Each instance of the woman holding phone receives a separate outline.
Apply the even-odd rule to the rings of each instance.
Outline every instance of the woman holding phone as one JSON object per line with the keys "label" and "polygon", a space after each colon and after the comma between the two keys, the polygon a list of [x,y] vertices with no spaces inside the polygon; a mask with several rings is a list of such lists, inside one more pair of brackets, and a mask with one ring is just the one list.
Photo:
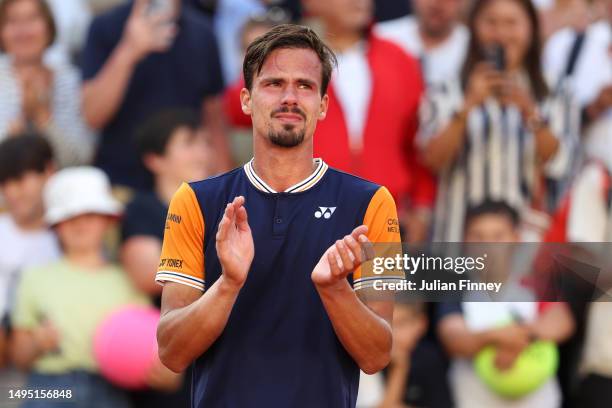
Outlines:
{"label": "woman holding phone", "polygon": [[541,71],[540,56],[539,24],[536,11],[530,0],[477,0],[473,6],[468,21],[471,37],[461,76],[457,80],[431,90],[423,103],[419,140],[425,163],[439,175],[438,201],[435,209],[434,241],[460,241],[463,231],[463,221],[466,209],[488,199],[505,201],[521,212],[532,207],[547,209],[543,177],[564,178],[570,166],[569,152],[579,125],[579,114],[568,95],[549,91]]}

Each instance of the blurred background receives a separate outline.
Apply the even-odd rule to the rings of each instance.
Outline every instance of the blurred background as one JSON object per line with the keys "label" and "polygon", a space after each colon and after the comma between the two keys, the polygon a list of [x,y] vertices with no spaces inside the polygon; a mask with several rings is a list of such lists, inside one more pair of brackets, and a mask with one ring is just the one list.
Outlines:
{"label": "blurred background", "polygon": [[[183,181],[199,180],[245,164],[252,156],[250,117],[243,115],[239,100],[244,52],[251,41],[276,25],[291,22],[312,26],[337,54],[339,64],[331,79],[329,112],[315,132],[315,154],[331,166],[387,186],[397,202],[404,242],[424,244],[431,242],[612,242],[612,0],[120,0],[0,0],[0,341],[0,406],[50,407],[62,399],[81,407],[189,407],[189,373],[174,375],[156,360],[154,331],[162,289],[154,283],[170,198]],[[392,362],[384,372],[361,378],[358,407],[612,407],[612,306],[608,303],[548,303],[534,302],[460,303],[421,303],[397,301]],[[72,390],[45,397],[15,393],[25,390]],[[514,373],[509,383],[498,383],[500,373]]]}

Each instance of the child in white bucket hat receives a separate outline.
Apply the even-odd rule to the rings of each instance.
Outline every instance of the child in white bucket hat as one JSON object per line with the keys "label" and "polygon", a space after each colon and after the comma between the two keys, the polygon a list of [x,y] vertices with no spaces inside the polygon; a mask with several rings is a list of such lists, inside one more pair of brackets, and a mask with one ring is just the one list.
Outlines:
{"label": "child in white bucket hat", "polygon": [[[121,214],[122,206],[112,197],[108,177],[101,170],[91,167],[77,167],[61,170],[50,178],[44,189],[45,220],[57,233],[63,252],[59,261],[26,271],[19,287],[13,315],[15,347],[14,360],[19,366],[30,370],[27,389],[63,389],[72,391],[74,407],[81,407],[104,406],[122,408],[130,405],[123,391],[112,386],[100,376],[93,350],[93,342],[97,327],[113,311],[126,305],[148,305],[148,300],[134,288],[123,270],[105,259],[103,249],[104,236]],[[45,400],[45,407],[54,405],[55,401]]]}

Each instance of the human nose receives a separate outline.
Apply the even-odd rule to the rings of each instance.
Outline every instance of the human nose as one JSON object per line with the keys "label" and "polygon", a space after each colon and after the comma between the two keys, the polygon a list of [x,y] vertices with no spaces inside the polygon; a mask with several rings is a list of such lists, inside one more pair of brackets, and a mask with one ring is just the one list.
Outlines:
{"label": "human nose", "polygon": [[296,105],[298,100],[297,95],[297,91],[294,87],[290,86],[287,86],[283,91],[282,100],[282,104],[285,105]]}

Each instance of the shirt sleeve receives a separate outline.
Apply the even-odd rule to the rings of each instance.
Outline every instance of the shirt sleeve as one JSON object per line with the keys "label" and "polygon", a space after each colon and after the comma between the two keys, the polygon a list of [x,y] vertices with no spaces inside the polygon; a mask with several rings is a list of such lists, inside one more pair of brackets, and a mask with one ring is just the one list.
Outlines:
{"label": "shirt sleeve", "polygon": [[163,284],[170,281],[190,286],[204,291],[204,255],[203,251],[204,233],[204,219],[198,201],[192,188],[184,182],[171,201],[167,216],[161,257],[156,276],[156,282]]}
{"label": "shirt sleeve", "polygon": [[[368,228],[367,238],[374,244],[374,258],[389,257],[395,257],[395,255],[401,253],[401,242],[398,217],[395,203],[391,194],[385,187],[380,187],[370,201],[365,214],[363,222]],[[397,281],[405,278],[403,271],[391,270],[386,269],[379,274],[368,262],[361,267],[355,270],[353,274],[353,288],[357,290],[373,287],[375,281],[380,280],[392,280]]]}
{"label": "shirt sleeve", "polygon": [[11,316],[11,323],[13,327],[21,329],[31,329],[37,326],[39,313],[38,314],[37,297],[35,290],[37,281],[33,276],[33,270],[29,270],[24,273],[18,288],[14,307]]}

